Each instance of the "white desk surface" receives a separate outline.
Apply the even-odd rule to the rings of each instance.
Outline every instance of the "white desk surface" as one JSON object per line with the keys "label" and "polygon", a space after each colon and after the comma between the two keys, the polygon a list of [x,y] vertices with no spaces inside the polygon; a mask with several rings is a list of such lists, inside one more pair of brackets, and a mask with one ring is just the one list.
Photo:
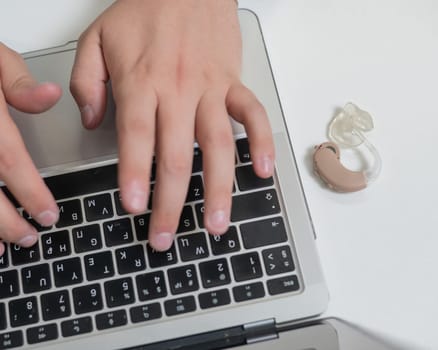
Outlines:
{"label": "white desk surface", "polygon": [[[340,0],[241,0],[240,5],[254,10],[260,17],[277,84],[318,237],[318,246],[331,297],[326,315],[338,316],[372,329],[427,349],[438,349],[438,188],[436,182],[438,178],[438,103],[438,2],[434,0],[374,0],[362,1]],[[323,187],[313,176],[309,154],[312,146],[325,140],[327,125],[335,110],[348,101],[353,101],[373,114],[376,128],[368,137],[380,151],[383,161],[383,171],[377,182],[363,192],[352,194],[335,194]],[[111,0],[40,0],[36,1],[2,0],[0,6],[0,39],[20,52],[58,45],[75,38]]]}

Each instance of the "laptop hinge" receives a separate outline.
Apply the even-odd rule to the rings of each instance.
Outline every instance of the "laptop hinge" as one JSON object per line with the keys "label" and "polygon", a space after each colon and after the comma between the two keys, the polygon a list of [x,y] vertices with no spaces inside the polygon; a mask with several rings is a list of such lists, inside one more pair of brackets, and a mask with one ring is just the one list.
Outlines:
{"label": "laptop hinge", "polygon": [[244,325],[243,328],[246,334],[246,340],[247,344],[250,344],[276,339],[278,338],[278,334],[276,328],[275,319],[267,319],[250,323]]}
{"label": "laptop hinge", "polygon": [[233,348],[233,347],[265,341],[278,338],[275,321],[273,318],[265,320],[249,323],[242,326],[237,326],[225,329],[175,339],[147,345],[143,345],[127,348],[124,350],[212,350]]}

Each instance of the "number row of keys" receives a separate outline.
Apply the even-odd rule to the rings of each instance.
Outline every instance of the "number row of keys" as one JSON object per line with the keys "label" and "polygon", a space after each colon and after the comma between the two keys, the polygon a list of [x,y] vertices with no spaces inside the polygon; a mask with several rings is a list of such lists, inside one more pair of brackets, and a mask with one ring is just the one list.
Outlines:
{"label": "number row of keys", "polygon": [[[58,287],[63,287],[80,283],[84,281],[81,259],[78,257],[52,262],[53,282],[50,267],[48,263],[23,267],[21,271],[22,288],[24,293],[32,293],[50,289],[53,283]],[[113,253],[108,251],[83,256],[83,263],[85,267],[85,277],[89,282],[114,276],[115,272]],[[114,252],[117,269],[120,275],[143,271],[147,268],[143,245],[136,245],[118,249]],[[267,274],[272,275],[293,271],[295,267],[289,246],[265,249],[262,254]],[[242,281],[263,276],[260,261],[257,251],[231,257],[231,261],[236,281]],[[208,249],[205,239],[205,234],[202,232],[197,234],[180,237],[178,241],[182,261],[189,261],[208,256]],[[16,270],[0,272],[0,299],[13,297],[19,295],[19,276]],[[157,252],[148,247],[149,265],[154,268],[178,263],[174,244],[168,252]],[[228,237],[224,242],[224,236],[211,236],[212,246],[223,252],[230,252],[240,248],[238,241]],[[214,264],[219,260],[228,272],[228,268],[226,258],[204,262],[199,265],[204,287],[208,287],[210,278],[204,277],[209,273],[215,273]],[[235,230],[228,233],[234,237]]]}
{"label": "number row of keys", "polygon": [[[10,321],[12,327],[32,325],[39,321],[36,296],[17,300],[9,303]],[[71,315],[68,291],[61,291],[41,296],[43,315],[44,322],[63,317],[67,317]],[[77,314],[101,310],[103,306],[102,297],[99,285],[91,285],[73,289],[74,307]],[[265,285],[261,281],[237,286],[232,289],[233,298],[235,302],[242,302],[265,297]],[[126,310],[116,310],[95,315],[95,322],[97,330],[103,330],[126,325],[128,321],[128,316]],[[130,308],[129,313],[132,323],[139,323],[161,318],[163,314],[160,303],[151,303]],[[93,324],[90,315],[61,322],[61,331],[63,338],[88,333],[93,330]],[[200,309],[207,309],[231,304],[231,297],[228,289],[220,289],[199,294],[198,298]],[[58,329],[56,323],[51,323],[26,329],[27,343],[34,344],[59,338]],[[194,296],[186,296],[164,301],[164,309],[166,316],[173,316],[195,311],[197,306]],[[296,274],[266,281],[266,287],[270,296],[299,290],[300,286]],[[0,349],[10,348],[23,345],[23,335],[20,330],[0,334]],[[5,310],[4,304],[0,304],[0,330],[6,329]],[[129,304],[125,303],[116,306]],[[124,281],[121,286],[125,286]]]}
{"label": "number row of keys", "polygon": [[[227,259],[223,258],[199,263],[200,280],[204,288],[213,288],[231,283],[231,274]],[[166,272],[171,293],[176,295],[195,291],[199,289],[198,276],[198,271],[194,264],[180,267],[172,268]],[[260,278],[263,274],[261,262],[257,252],[232,256],[230,260],[235,281],[240,282]],[[167,296],[167,290],[163,271],[158,271],[136,276],[136,283],[139,300],[144,301]],[[294,271],[295,268],[290,249],[288,246],[265,249],[262,254],[268,276]],[[134,287],[130,277],[105,282],[105,292],[108,307],[114,307],[135,302]],[[48,264],[42,264],[22,269],[23,292],[31,293],[50,289],[52,284]],[[60,261],[53,264],[56,287],[62,287],[83,282],[83,278],[79,258],[74,258],[67,261]],[[104,252],[90,256],[86,260],[87,266],[86,273],[88,281],[93,281],[101,278],[114,276],[114,268],[111,264],[111,252]],[[17,271],[6,271],[0,275],[0,298],[17,296],[19,292]],[[68,299],[68,296],[63,295],[63,300]],[[88,305],[84,310],[89,313]],[[76,309],[76,313],[80,313],[80,309]],[[82,286],[76,289],[81,290]]]}

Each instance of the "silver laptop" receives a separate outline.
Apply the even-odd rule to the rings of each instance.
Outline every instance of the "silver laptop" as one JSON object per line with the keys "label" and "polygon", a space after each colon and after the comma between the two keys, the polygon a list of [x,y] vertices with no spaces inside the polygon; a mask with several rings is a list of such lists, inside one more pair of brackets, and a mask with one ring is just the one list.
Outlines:
{"label": "silver laptop", "polygon": [[[34,247],[26,249],[9,244],[6,254],[0,258],[0,349],[18,348],[73,349],[217,349],[275,339],[282,330],[288,330],[300,321],[321,314],[327,306],[328,296],[315,246],[315,236],[259,25],[255,14],[242,9],[239,14],[243,37],[243,80],[257,95],[267,110],[273,130],[277,156],[275,177],[267,180],[256,179],[252,172],[247,140],[242,127],[235,122],[233,126],[236,142],[236,174],[231,227],[224,236],[209,236],[203,226],[202,174],[201,151],[195,146],[192,180],[175,242],[169,252],[157,253],[147,245],[147,228],[150,212],[135,216],[126,214],[121,206],[117,184],[116,132],[114,126],[114,106],[110,99],[105,120],[98,130],[88,131],[82,127],[77,107],[68,91],[70,73],[75,53],[75,43],[25,55],[27,63],[38,81],[55,81],[64,88],[64,96],[54,108],[40,117],[29,118],[16,111],[11,112],[24,137],[27,147],[61,208],[61,218],[57,225],[49,229],[40,228],[20,209],[21,213],[41,231],[41,240]],[[336,349],[319,347],[316,337],[310,337],[305,349]],[[260,348],[272,346],[268,342]]]}

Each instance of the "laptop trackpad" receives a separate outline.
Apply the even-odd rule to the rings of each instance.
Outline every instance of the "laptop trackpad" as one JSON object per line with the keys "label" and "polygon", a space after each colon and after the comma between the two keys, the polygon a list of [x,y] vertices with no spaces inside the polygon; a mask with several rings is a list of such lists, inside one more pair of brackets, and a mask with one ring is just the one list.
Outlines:
{"label": "laptop trackpad", "polygon": [[82,126],[79,110],[69,91],[69,84],[71,69],[74,60],[75,50],[70,49],[53,54],[49,54],[27,58],[26,62],[35,78],[39,81],[50,81],[58,83],[63,88],[63,96],[54,108],[38,116],[31,116],[11,109],[11,113],[22,134],[29,152],[36,165],[40,169],[65,164],[90,161],[97,158],[106,157],[117,154],[117,143],[114,118],[114,106],[112,101],[109,102],[104,120],[97,130],[89,131]]}

